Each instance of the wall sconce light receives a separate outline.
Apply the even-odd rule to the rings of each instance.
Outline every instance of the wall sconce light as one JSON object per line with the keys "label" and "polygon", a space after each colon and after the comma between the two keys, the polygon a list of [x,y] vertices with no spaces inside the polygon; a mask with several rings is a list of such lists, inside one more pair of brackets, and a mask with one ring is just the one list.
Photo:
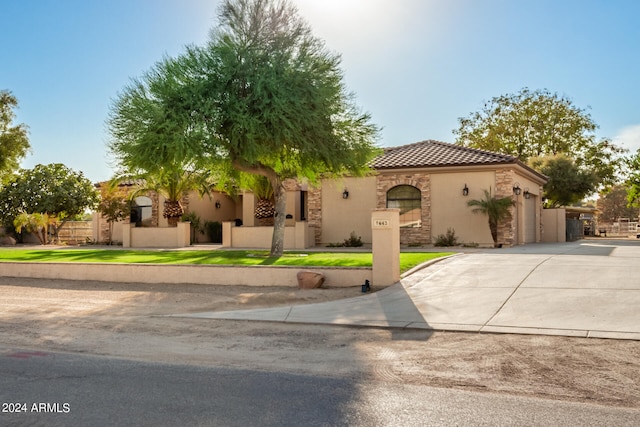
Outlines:
{"label": "wall sconce light", "polygon": [[523,195],[525,199],[530,199],[531,195],[531,193],[530,193],[528,188],[525,188],[524,191]]}
{"label": "wall sconce light", "polygon": [[516,182],[513,187],[513,191],[516,196],[521,194],[521,189],[518,182]]}
{"label": "wall sconce light", "polygon": [[215,207],[216,209],[220,209],[221,208],[221,204],[220,201],[216,201],[215,203]]}
{"label": "wall sconce light", "polygon": [[348,199],[349,195],[349,191],[346,189],[345,189],[342,194],[342,198],[344,199]]}
{"label": "wall sconce light", "polygon": [[469,187],[468,189],[466,182],[462,191],[462,195],[464,196],[468,196],[469,192]]}

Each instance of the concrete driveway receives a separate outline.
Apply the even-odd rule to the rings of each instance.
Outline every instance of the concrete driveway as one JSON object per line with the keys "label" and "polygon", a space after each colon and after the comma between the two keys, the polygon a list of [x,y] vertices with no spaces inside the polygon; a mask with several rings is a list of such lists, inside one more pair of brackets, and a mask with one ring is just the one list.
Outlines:
{"label": "concrete driveway", "polygon": [[458,331],[535,334],[640,340],[640,242],[633,240],[603,240],[599,239],[557,244],[532,244],[511,248],[468,251],[407,274],[399,283],[374,293],[349,299],[318,304],[238,311],[198,313],[179,316],[206,318],[260,320],[299,323],[335,324]]}

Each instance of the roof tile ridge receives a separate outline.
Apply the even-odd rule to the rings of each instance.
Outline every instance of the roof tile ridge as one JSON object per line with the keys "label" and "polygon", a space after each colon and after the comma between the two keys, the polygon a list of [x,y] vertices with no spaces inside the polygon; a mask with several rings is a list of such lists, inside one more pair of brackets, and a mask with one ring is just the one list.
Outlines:
{"label": "roof tile ridge", "polygon": [[482,149],[475,148],[457,144],[451,144],[462,151],[474,152],[475,153],[489,155],[493,157],[498,157],[511,161],[518,160],[517,156],[510,155]]}

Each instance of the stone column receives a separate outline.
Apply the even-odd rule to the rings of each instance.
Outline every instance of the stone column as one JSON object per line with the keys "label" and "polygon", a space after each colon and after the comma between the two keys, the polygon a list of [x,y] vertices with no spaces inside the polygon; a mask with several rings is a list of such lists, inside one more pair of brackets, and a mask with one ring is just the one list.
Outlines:
{"label": "stone column", "polygon": [[392,285],[400,280],[400,239],[399,216],[399,209],[375,209],[372,213],[372,246],[373,260],[372,285],[380,287]]}

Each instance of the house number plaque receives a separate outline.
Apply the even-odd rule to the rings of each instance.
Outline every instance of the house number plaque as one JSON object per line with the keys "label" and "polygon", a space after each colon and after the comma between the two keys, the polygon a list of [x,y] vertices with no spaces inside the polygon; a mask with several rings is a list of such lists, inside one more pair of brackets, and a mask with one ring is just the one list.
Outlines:
{"label": "house number plaque", "polygon": [[390,228],[390,221],[386,219],[373,219],[372,222],[372,228]]}

